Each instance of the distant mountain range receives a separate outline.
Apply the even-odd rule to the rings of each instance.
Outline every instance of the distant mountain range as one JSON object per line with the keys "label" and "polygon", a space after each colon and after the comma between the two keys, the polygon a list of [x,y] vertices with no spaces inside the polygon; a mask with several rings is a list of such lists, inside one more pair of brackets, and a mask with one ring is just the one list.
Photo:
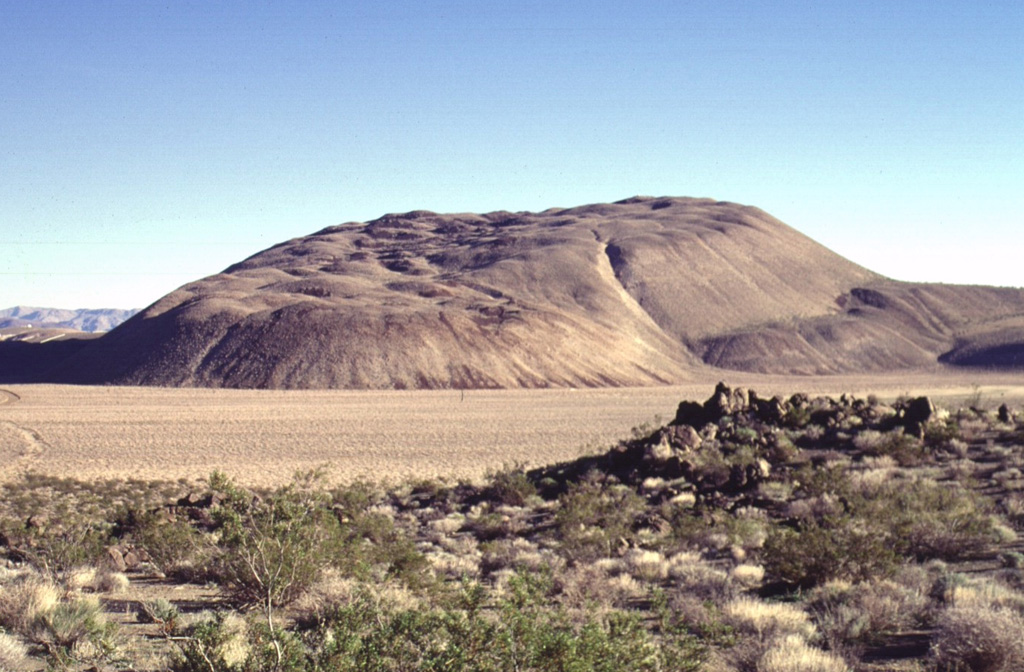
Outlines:
{"label": "distant mountain range", "polygon": [[104,384],[257,388],[335,388],[376,389],[655,385],[693,380],[720,369],[800,375],[882,372],[950,366],[1024,366],[1024,289],[897,282],[848,261],[757,208],[706,199],[636,197],[613,203],[550,209],[537,213],[439,214],[422,210],[338,225],[273,246],[214,275],[182,286],[100,338],[0,344],[0,382],[15,380]]}
{"label": "distant mountain range", "polygon": [[104,332],[109,331],[137,313],[139,309],[65,309],[18,306],[0,311],[0,329],[22,327],[68,329],[91,333]]}

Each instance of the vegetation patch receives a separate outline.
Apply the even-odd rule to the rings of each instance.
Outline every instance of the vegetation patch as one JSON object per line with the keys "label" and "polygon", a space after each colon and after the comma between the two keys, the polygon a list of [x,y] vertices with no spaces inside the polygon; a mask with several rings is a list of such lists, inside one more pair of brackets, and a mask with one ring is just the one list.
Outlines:
{"label": "vegetation patch", "polygon": [[7,564],[0,568],[0,668],[212,670],[695,670],[748,672],[812,670],[1015,670],[1024,665],[1024,549],[1018,539],[1024,508],[1013,470],[1024,467],[1021,426],[1011,409],[946,413],[924,399],[902,399],[888,406],[872,398],[760,398],[753,392],[720,386],[706,403],[683,402],[672,423],[646,428],[601,454],[530,470],[517,463],[492,473],[482,483],[419,481],[387,487],[366,483],[330,488],[319,471],[298,474],[286,487],[254,491],[217,472],[203,483],[83,482],[30,475],[0,487],[0,539]]}

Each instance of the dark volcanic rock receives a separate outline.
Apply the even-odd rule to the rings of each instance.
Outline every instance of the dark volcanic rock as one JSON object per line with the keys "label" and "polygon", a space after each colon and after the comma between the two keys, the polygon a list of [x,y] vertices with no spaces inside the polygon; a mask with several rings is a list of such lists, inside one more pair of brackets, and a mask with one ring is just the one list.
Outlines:
{"label": "dark volcanic rock", "polygon": [[916,436],[923,436],[924,426],[933,416],[935,412],[935,407],[931,400],[927,397],[918,397],[907,402],[901,410],[901,414],[904,426],[907,432]]}

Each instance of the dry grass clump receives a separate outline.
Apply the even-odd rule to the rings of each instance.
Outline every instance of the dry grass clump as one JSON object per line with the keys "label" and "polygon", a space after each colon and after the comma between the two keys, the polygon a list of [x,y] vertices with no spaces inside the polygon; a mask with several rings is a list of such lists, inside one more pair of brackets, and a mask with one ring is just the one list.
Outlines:
{"label": "dry grass clump", "polygon": [[1016,493],[1012,493],[1003,498],[1000,503],[1001,508],[1012,523],[1017,524],[1024,524],[1024,495]]}
{"label": "dry grass clump", "polygon": [[757,666],[757,672],[849,672],[850,669],[842,659],[832,654],[810,646],[804,638],[798,635],[787,635],[774,641],[762,657]]}
{"label": "dry grass clump", "polygon": [[121,572],[109,571],[101,571],[98,577],[96,588],[99,592],[117,594],[125,592],[129,587],[130,581],[126,574]]}
{"label": "dry grass clump", "polygon": [[607,568],[596,565],[579,565],[558,573],[554,578],[554,584],[558,592],[558,602],[571,613],[578,614],[593,610],[601,613],[628,607],[631,601],[641,599],[647,596],[649,588],[629,574],[609,572]]}
{"label": "dry grass clump", "polygon": [[818,638],[817,630],[807,613],[792,604],[765,602],[747,597],[741,597],[725,604],[722,610],[722,619],[740,636],[735,645],[724,652],[724,658],[736,668],[744,672],[763,672],[767,670],[774,672],[845,672],[846,668],[842,661],[811,646],[811,642]]}
{"label": "dry grass clump", "polygon": [[754,635],[761,641],[790,636],[797,636],[806,641],[813,640],[817,635],[817,629],[806,612],[792,604],[776,602],[767,602],[747,597],[740,597],[725,604],[722,611],[727,620],[740,631]]}
{"label": "dry grass clump", "polygon": [[92,595],[76,595],[65,601],[60,602],[51,609],[39,614],[30,627],[29,632],[31,639],[45,645],[52,650],[56,647],[65,650],[72,650],[75,656],[90,659],[103,653],[92,636],[100,633],[106,624],[106,619],[99,599]]}
{"label": "dry grass clump", "polygon": [[355,579],[345,576],[335,568],[327,568],[319,578],[300,595],[292,606],[296,614],[309,620],[319,620],[326,613],[337,606],[347,604],[351,601],[357,590],[359,584]]}
{"label": "dry grass clump", "polygon": [[701,558],[700,554],[693,552],[684,552],[672,556],[669,560],[669,576],[680,591],[706,600],[723,601],[732,597],[735,593],[736,586],[727,571],[711,564]]}
{"label": "dry grass clump", "polygon": [[94,590],[96,586],[99,572],[96,567],[88,566],[81,566],[72,569],[64,573],[62,579],[63,584],[70,590],[75,591]]}
{"label": "dry grass clump", "polygon": [[447,552],[457,555],[480,555],[479,549],[480,545],[475,536],[471,534],[460,534],[453,536],[446,536],[439,539],[431,538],[437,546]]}
{"label": "dry grass clump", "polygon": [[[104,660],[116,649],[116,629],[107,622],[100,601],[96,596],[77,593],[66,593],[50,579],[34,572],[27,572],[0,585],[0,627],[15,633],[32,644],[43,647],[51,661],[59,667],[68,667],[71,663]],[[21,650],[16,642],[4,640],[4,645],[11,657],[16,658]]]}
{"label": "dry grass clump", "polygon": [[427,558],[437,573],[454,579],[465,578],[476,578],[481,574],[480,557],[475,557],[441,552],[428,554]]}
{"label": "dry grass clump", "polygon": [[923,585],[908,585],[889,579],[873,579],[855,584],[844,581],[832,581],[814,590],[808,598],[808,606],[824,639],[833,651],[857,651],[865,644],[881,641],[887,635],[921,626],[928,617],[931,606]]}
{"label": "dry grass clump", "polygon": [[738,584],[744,588],[750,590],[760,587],[764,579],[765,571],[763,567],[759,565],[747,564],[740,564],[732,568],[730,574],[732,579]]}
{"label": "dry grass clump", "polygon": [[246,662],[252,650],[248,635],[246,620],[240,615],[233,612],[224,612],[218,616],[219,633],[222,638],[212,652],[211,658],[221,660],[229,669],[240,667]]}
{"label": "dry grass clump", "polygon": [[454,513],[442,518],[436,519],[430,522],[429,526],[432,531],[436,533],[437,538],[444,538],[459,531],[465,524],[465,517],[459,513]]}
{"label": "dry grass clump", "polygon": [[505,569],[526,570],[532,571],[557,570],[565,565],[565,560],[549,549],[542,549],[533,541],[519,537],[508,539],[500,539],[483,543],[479,545],[480,552],[476,552],[474,547],[467,553],[474,554],[481,559],[481,568],[486,574]]}
{"label": "dry grass clump", "polygon": [[64,592],[51,580],[39,574],[27,573],[0,586],[0,625],[15,632],[24,634],[29,632],[36,621],[42,616],[52,611],[60,603]]}
{"label": "dry grass clump", "polygon": [[640,549],[630,549],[623,558],[627,570],[636,579],[649,582],[658,582],[667,578],[670,570],[670,564],[660,552]]}
{"label": "dry grass clump", "polygon": [[220,658],[230,667],[241,666],[246,660],[251,650],[246,631],[246,623],[242,617],[233,613],[228,613],[223,620],[222,632],[228,636],[216,651]]}
{"label": "dry grass clump", "polygon": [[62,578],[62,582],[70,591],[87,591],[107,593],[124,593],[128,588],[131,582],[125,573],[115,571],[107,567],[98,568],[90,566],[80,566],[65,572]]}
{"label": "dry grass clump", "polygon": [[15,672],[25,669],[27,661],[28,649],[21,640],[14,636],[6,633],[0,632],[0,671],[5,672]]}
{"label": "dry grass clump", "polygon": [[1024,668],[1024,620],[1019,614],[1005,608],[955,607],[946,610],[939,619],[933,639],[931,655],[939,672],[958,672],[962,670],[973,672],[1017,672]]}
{"label": "dry grass clump", "polygon": [[948,586],[942,595],[945,602],[957,608],[968,608],[991,609],[1009,608],[1019,613],[1024,613],[1024,594],[993,577],[986,576],[974,577],[959,575],[947,584]]}

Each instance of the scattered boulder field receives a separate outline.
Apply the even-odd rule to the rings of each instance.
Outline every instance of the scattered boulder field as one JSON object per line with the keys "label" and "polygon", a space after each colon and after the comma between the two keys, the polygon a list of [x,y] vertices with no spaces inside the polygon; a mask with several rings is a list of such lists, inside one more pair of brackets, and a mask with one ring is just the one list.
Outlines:
{"label": "scattered boulder field", "polygon": [[636,197],[617,202],[531,213],[441,214],[425,211],[391,214],[366,223],[350,222],[278,244],[214,275],[188,284],[157,301],[108,334],[41,366],[28,378],[47,382],[247,388],[383,389],[657,385],[707,379],[708,366],[757,373],[806,375],[878,372],[949,365],[1020,366],[1024,338],[1024,289],[896,282],[850,262],[757,208],[706,199]]}

